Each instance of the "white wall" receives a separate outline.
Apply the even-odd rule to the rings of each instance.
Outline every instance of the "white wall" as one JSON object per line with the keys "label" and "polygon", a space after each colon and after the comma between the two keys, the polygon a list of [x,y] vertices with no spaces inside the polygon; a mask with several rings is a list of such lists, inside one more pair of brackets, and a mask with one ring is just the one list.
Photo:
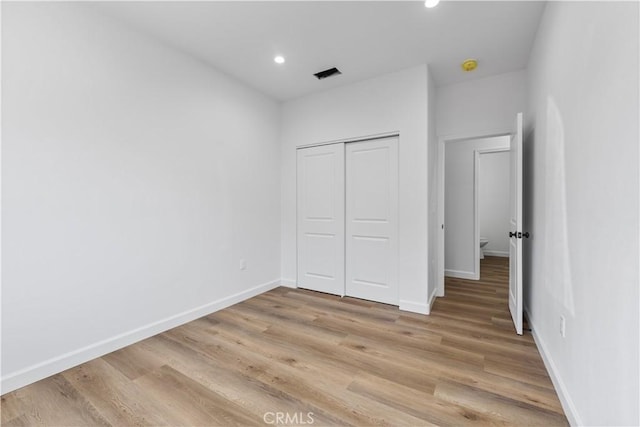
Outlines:
{"label": "white wall", "polygon": [[508,235],[510,227],[509,191],[510,187],[510,159],[509,152],[481,153],[479,157],[478,186],[478,208],[480,236],[486,237],[490,242],[484,248],[485,255],[504,256],[509,256],[509,239]]}
{"label": "white wall", "polygon": [[524,111],[526,103],[526,71],[518,71],[437,88],[437,119],[436,126],[438,134],[441,138],[449,137],[464,138],[487,136],[512,132],[515,128],[516,113]]}
{"label": "white wall", "polygon": [[438,238],[440,230],[438,219],[438,155],[437,151],[438,145],[438,139],[436,125],[436,100],[437,92],[435,84],[430,72],[428,78],[427,110],[428,116],[427,120],[428,128],[428,156],[427,160],[428,182],[428,231],[429,287],[428,295],[430,304],[434,303],[438,286],[438,258],[440,255],[438,252]]}
{"label": "white wall", "polygon": [[360,137],[390,132],[399,132],[399,161],[400,165],[399,186],[399,282],[401,307],[421,311],[428,311],[427,184],[427,135],[428,71],[426,66],[420,66],[287,102],[283,105],[282,142],[282,275],[287,284],[296,284],[296,146]]}
{"label": "white wall", "polygon": [[[280,274],[279,105],[187,56],[87,11],[88,6],[76,3],[2,3],[3,150],[2,155],[2,387],[5,392],[277,285]],[[239,271],[239,258],[247,259],[247,270]]]}
{"label": "white wall", "polygon": [[[525,242],[529,268],[525,272],[525,303],[536,339],[553,377],[570,420],[579,425],[639,425],[639,332],[638,251],[639,185],[638,160],[639,151],[638,58],[638,2],[550,2],[546,8],[532,53],[529,68],[529,103],[525,150],[525,181],[529,196],[525,201],[525,225],[533,236]],[[559,316],[566,317],[566,338],[560,337]]]}
{"label": "white wall", "polygon": [[508,136],[495,137],[466,140],[445,143],[445,274],[451,276],[472,279],[479,279],[479,263],[476,257],[475,236],[475,219],[474,208],[475,150],[501,149],[508,148],[510,140]]}

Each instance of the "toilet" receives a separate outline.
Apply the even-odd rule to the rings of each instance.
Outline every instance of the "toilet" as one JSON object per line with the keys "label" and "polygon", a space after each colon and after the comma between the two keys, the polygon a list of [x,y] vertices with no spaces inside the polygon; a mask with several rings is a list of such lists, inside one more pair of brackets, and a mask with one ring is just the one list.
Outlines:
{"label": "toilet", "polygon": [[485,237],[480,236],[480,259],[484,259],[484,254],[483,249],[489,242],[489,240]]}

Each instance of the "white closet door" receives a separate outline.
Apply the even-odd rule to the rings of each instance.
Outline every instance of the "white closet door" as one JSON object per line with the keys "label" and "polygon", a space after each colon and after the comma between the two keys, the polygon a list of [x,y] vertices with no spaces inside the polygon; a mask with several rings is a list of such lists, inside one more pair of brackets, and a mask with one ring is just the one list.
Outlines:
{"label": "white closet door", "polygon": [[344,296],[344,264],[345,260],[344,247],[345,214],[344,197],[345,186],[344,179],[344,144],[327,145],[297,150],[297,266],[297,283],[298,287]]}
{"label": "white closet door", "polygon": [[397,305],[399,301],[398,290],[398,137],[387,138],[346,144],[346,293],[350,296]]}

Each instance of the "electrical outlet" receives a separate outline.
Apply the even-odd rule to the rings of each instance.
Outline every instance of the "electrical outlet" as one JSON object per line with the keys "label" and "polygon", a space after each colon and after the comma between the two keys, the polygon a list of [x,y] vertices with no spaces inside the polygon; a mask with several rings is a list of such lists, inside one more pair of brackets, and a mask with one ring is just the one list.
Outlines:
{"label": "electrical outlet", "polygon": [[560,334],[562,338],[565,338],[566,334],[566,322],[565,317],[561,315],[560,318]]}
{"label": "electrical outlet", "polygon": [[246,260],[244,259],[240,259],[240,270],[246,270],[247,266],[246,264]]}

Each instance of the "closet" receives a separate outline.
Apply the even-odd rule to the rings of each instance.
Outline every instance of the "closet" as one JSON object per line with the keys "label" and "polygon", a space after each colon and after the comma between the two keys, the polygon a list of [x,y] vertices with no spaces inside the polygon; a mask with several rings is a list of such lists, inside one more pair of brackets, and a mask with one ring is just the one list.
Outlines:
{"label": "closet", "polygon": [[297,283],[299,287],[342,296],[346,295],[369,300],[398,305],[398,136],[362,141],[332,144],[297,149]]}

